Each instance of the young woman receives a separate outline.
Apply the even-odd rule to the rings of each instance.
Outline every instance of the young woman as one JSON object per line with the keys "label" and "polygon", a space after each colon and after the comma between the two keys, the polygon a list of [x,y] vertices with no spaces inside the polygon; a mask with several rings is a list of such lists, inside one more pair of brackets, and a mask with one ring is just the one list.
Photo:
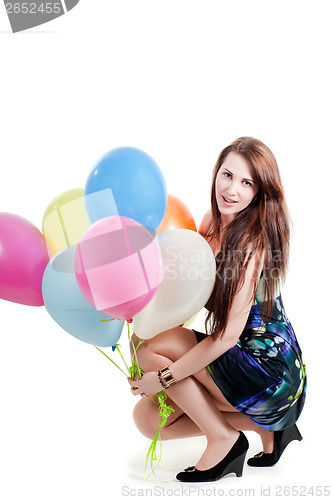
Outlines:
{"label": "young woman", "polygon": [[[240,477],[249,443],[242,431],[249,430],[256,431],[261,438],[264,451],[247,461],[250,466],[271,466],[277,462],[288,443],[302,438],[295,424],[303,408],[306,386],[306,376],[300,348],[283,306],[279,287],[285,277],[289,246],[289,219],[278,167],[273,154],[261,141],[248,137],[243,137],[235,141],[221,152],[214,169],[211,193],[211,209],[201,222],[200,233],[206,237],[216,257],[217,271],[215,287],[206,307],[208,311],[206,324],[209,329],[208,335],[181,327],[176,327],[142,343],[137,352],[139,364],[145,372],[141,380],[129,381],[133,394],[144,396],[156,394],[164,387],[174,410],[160,434],[163,440],[205,435],[207,440],[206,449],[196,464],[177,474],[177,480],[191,482],[216,480],[231,472]],[[158,427],[158,406],[148,397],[143,397],[134,408],[134,420],[139,430],[147,437],[153,437]]]}

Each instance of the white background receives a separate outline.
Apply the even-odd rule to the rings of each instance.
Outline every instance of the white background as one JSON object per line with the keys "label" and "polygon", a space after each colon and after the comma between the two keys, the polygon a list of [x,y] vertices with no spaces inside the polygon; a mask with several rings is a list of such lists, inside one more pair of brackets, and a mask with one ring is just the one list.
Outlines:
{"label": "white background", "polygon": [[[24,216],[41,229],[43,213],[50,200],[67,189],[82,187],[92,166],[107,150],[124,145],[142,148],[156,160],[164,174],[169,192],[181,198],[192,211],[197,225],[208,207],[211,172],[220,150],[240,135],[252,135],[264,141],[274,152],[280,168],[294,227],[289,275],[283,293],[285,306],[303,350],[308,372],[308,398],[299,425],[305,440],[291,444],[279,464],[272,469],[245,468],[243,479],[229,477],[212,485],[231,496],[233,487],[249,497],[245,489],[252,487],[260,498],[262,488],[271,487],[270,496],[278,492],[277,486],[304,486],[302,493],[310,497],[309,486],[330,486],[330,411],[331,407],[330,348],[330,246],[328,242],[331,188],[331,19],[329,1],[306,1],[140,0],[81,0],[75,9],[55,21],[24,33],[12,34],[2,5],[0,13],[1,74],[0,87],[0,210]],[[94,347],[84,344],[60,329],[43,308],[33,308],[0,300],[0,499],[111,499],[114,491],[119,497],[131,488],[131,495],[149,494],[148,488],[164,487],[165,497],[186,495],[174,478],[177,471],[196,462],[205,447],[204,438],[163,443],[163,462],[147,483],[143,481],[145,454],[150,442],[138,433],[130,417],[135,401],[125,378]],[[192,497],[208,495],[211,484],[185,491]],[[258,438],[250,432],[249,456],[261,450]]]}

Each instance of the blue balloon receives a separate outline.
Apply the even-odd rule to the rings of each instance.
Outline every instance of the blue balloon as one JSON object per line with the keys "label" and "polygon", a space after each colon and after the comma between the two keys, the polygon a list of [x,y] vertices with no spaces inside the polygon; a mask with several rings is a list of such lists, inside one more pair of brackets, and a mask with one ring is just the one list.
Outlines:
{"label": "blue balloon", "polygon": [[124,216],[135,220],[153,232],[157,230],[165,214],[167,203],[167,193],[165,180],[159,167],[152,157],[139,149],[128,147],[119,147],[108,152],[95,164],[88,177],[85,189],[85,200],[86,208],[89,218],[92,223],[102,218],[113,215]]}
{"label": "blue balloon", "polygon": [[74,267],[74,259],[76,247],[71,247],[60,252],[53,257],[46,267],[43,277],[42,286],[42,293],[46,309],[52,318],[66,331],[78,339],[87,343],[104,347],[113,346],[119,339],[125,322],[115,319],[110,320],[110,317],[98,311],[86,300],[78,286],[76,279]]}

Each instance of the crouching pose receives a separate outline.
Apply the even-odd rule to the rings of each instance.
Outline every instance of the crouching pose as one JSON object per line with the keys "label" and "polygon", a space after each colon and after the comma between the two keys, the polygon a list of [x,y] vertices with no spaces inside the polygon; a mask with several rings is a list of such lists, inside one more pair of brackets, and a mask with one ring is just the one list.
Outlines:
{"label": "crouching pose", "polygon": [[[248,444],[247,439],[242,431],[250,430],[259,433],[264,451],[248,460],[248,465],[258,467],[275,465],[289,442],[302,439],[295,424],[303,408],[306,388],[306,376],[300,348],[291,324],[286,314],[280,292],[280,287],[285,278],[289,251],[289,219],[278,167],[273,154],[261,141],[243,136],[221,151],[214,169],[211,193],[211,208],[202,221],[200,232],[208,241],[216,257],[217,271],[215,286],[207,305],[208,313],[206,320],[208,334],[181,327],[173,328],[143,342],[137,351],[138,361],[145,374],[141,380],[129,381],[133,395],[147,396],[155,394],[164,388],[174,410],[161,432],[162,440],[206,435],[207,446],[197,463],[177,474],[177,480],[189,482],[214,481],[232,472],[241,477]],[[158,427],[159,406],[148,397],[143,397],[134,408],[134,421],[139,430],[147,437],[154,437]],[[134,335],[133,340],[136,345],[139,339]]]}

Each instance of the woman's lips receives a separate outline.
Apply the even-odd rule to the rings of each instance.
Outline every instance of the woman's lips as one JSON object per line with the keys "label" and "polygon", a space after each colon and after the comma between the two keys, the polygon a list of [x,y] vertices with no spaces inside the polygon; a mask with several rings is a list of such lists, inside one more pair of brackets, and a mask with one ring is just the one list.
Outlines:
{"label": "woman's lips", "polygon": [[233,201],[227,198],[222,195],[222,198],[224,205],[228,206],[228,207],[233,205],[237,203],[236,201]]}

